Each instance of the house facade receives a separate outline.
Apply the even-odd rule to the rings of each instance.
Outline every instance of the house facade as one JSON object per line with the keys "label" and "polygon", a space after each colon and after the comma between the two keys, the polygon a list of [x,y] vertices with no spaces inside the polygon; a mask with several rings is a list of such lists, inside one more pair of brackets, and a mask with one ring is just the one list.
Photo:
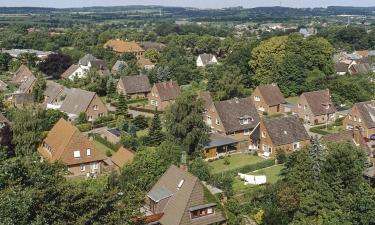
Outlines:
{"label": "house facade", "polygon": [[290,117],[284,117],[270,118],[268,119],[264,118],[260,123],[259,129],[260,135],[259,150],[258,148],[259,153],[267,157],[275,157],[277,149],[282,149],[289,153],[299,150],[308,144],[309,144],[310,138],[304,126],[296,115]]}
{"label": "house facade", "polygon": [[285,100],[283,95],[280,90],[276,84],[272,84],[268,85],[258,86],[254,91],[251,96],[251,98],[258,111],[260,115],[267,114],[285,113],[284,112],[284,105],[286,101]]}
{"label": "house facade", "polygon": [[137,75],[135,76],[123,76],[120,78],[116,88],[117,89],[117,93],[125,95],[127,98],[134,99],[143,98],[147,98],[149,94],[151,91],[151,86],[147,75]]}
{"label": "house facade", "polygon": [[14,73],[12,79],[11,78],[11,83],[13,83],[19,85],[25,81],[30,77],[34,75],[33,74],[30,70],[29,68],[24,65],[21,65],[18,70]]}
{"label": "house facade", "polygon": [[218,61],[215,55],[211,54],[206,54],[206,53],[204,54],[200,54],[197,58],[196,63],[197,67],[204,67],[208,65],[214,65],[218,64]]}
{"label": "house facade", "polygon": [[299,98],[297,103],[293,109],[293,113],[298,115],[304,122],[313,125],[322,124],[336,121],[336,108],[333,103],[331,99],[330,94],[328,89],[324,90],[303,93]]}
{"label": "house facade", "polygon": [[84,78],[91,69],[95,69],[99,74],[103,76],[108,75],[110,73],[104,61],[97,58],[90,54],[87,54],[79,60],[78,64],[72,64],[61,76],[61,78],[73,80],[77,78]]}
{"label": "house facade", "polygon": [[170,105],[174,103],[176,98],[180,95],[181,91],[179,86],[177,82],[175,81],[165,81],[163,82],[157,83],[152,87],[151,92],[148,96],[149,105],[156,108],[157,106],[158,110],[164,110]]}
{"label": "house facade", "polygon": [[145,203],[146,224],[179,225],[211,225],[215,224],[219,225],[224,224],[226,220],[216,203],[212,202],[209,202],[205,196],[204,188],[200,180],[196,177],[184,170],[172,165],[163,175],[147,194]]}
{"label": "house facade", "polygon": [[375,99],[370,101],[357,103],[352,107],[347,115],[344,119],[343,121],[343,125],[345,129],[352,130],[356,128],[360,129],[363,136],[367,138],[369,138],[374,135],[375,135]]}
{"label": "house facade", "polygon": [[108,158],[95,149],[94,145],[90,142],[88,138],[81,133],[77,128],[67,121],[61,118],[49,132],[47,136],[37,150],[41,155],[42,159],[52,162],[60,161],[61,162],[68,167],[69,176],[85,176],[97,174],[101,174],[106,166],[104,160]]}

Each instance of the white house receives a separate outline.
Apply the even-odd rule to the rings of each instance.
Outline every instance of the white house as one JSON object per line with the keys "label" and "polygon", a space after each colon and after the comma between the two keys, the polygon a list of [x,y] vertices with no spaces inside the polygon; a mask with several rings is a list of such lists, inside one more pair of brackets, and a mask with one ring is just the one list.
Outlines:
{"label": "white house", "polygon": [[92,55],[91,54],[87,54],[79,60],[78,64],[74,64],[69,67],[61,76],[63,78],[73,80],[77,77],[77,78],[81,78],[85,77],[88,72],[89,72],[91,68],[93,68],[97,69],[99,73],[106,75],[110,73],[104,61],[96,58]]}
{"label": "white house", "polygon": [[197,67],[204,67],[208,65],[214,65],[218,64],[218,61],[215,55],[211,54],[206,54],[206,53],[204,54],[200,54],[197,59],[196,63]]}

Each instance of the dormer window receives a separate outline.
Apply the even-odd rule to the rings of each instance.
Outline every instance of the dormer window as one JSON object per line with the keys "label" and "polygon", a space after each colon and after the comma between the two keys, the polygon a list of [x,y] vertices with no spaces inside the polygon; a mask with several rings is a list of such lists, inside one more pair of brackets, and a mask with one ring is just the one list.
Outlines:
{"label": "dormer window", "polygon": [[91,156],[91,149],[88,149],[86,150],[87,156]]}
{"label": "dormer window", "polygon": [[194,219],[199,218],[204,216],[208,216],[214,214],[215,214],[215,208],[216,204],[214,203],[208,203],[208,204],[196,206],[189,209],[191,217],[191,219]]}
{"label": "dormer window", "polygon": [[260,101],[260,97],[258,96],[254,96],[254,101],[260,102],[258,101]]}
{"label": "dormer window", "polygon": [[81,151],[78,150],[74,151],[74,158],[80,158],[80,152]]}

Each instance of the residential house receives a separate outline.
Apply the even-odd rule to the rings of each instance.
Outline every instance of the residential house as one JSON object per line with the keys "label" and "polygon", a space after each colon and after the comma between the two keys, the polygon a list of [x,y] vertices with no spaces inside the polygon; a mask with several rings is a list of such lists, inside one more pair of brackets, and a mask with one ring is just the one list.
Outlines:
{"label": "residential house", "polygon": [[4,82],[1,80],[0,81],[0,92],[3,92],[8,90],[8,85]]}
{"label": "residential house", "polygon": [[64,86],[57,83],[53,81],[47,80],[46,84],[46,88],[44,92],[44,98],[45,96],[44,105],[45,105],[47,109],[59,109],[62,103],[66,96],[69,89]]}
{"label": "residential house", "polygon": [[371,101],[362,102],[354,104],[354,105],[350,110],[346,117],[344,118],[343,123],[344,127],[349,130],[356,129],[354,128],[358,128],[362,131],[361,132],[364,137],[369,138],[375,135],[375,100],[371,100]]}
{"label": "residential house", "polygon": [[251,96],[251,98],[258,111],[260,115],[267,114],[283,113],[284,111],[284,105],[286,102],[283,95],[280,90],[278,86],[275,84],[268,84],[270,85],[265,85],[259,86],[255,89]]}
{"label": "residential house", "polygon": [[123,70],[124,68],[128,67],[127,63],[126,62],[121,60],[117,60],[115,64],[113,66],[111,70],[111,71],[113,74],[117,74]]}
{"label": "residential house", "polygon": [[15,107],[18,108],[23,108],[34,104],[34,100],[32,94],[30,93],[14,93],[11,95],[11,99],[10,99]]}
{"label": "residential house", "polygon": [[314,125],[325,123],[332,122],[336,120],[336,108],[333,103],[328,89],[324,90],[309,92],[304,92],[299,98],[297,104],[293,109],[293,113],[298,115],[305,122]]}
{"label": "residential house", "polygon": [[115,145],[116,145],[120,142],[122,133],[119,129],[115,128],[106,128],[102,129],[98,129],[95,133],[101,135],[99,136],[111,143]]}
{"label": "residential house", "polygon": [[48,133],[47,137],[43,141],[38,150],[44,160],[51,162],[55,162],[57,161],[61,162],[68,167],[68,170],[72,176],[85,176],[88,174],[98,174],[102,173],[105,166],[104,161],[107,157],[100,153],[90,141],[87,137],[82,134],[76,127],[62,118],[61,118]]}
{"label": "residential house", "polygon": [[214,65],[218,64],[218,61],[215,55],[211,54],[206,54],[206,53],[204,54],[200,54],[197,59],[196,63],[197,67],[204,67],[208,65]]}
{"label": "residential house", "polygon": [[226,220],[216,203],[208,201],[207,197],[206,197],[203,185],[199,179],[184,170],[172,165],[157,182],[147,194],[146,200],[146,204],[144,208],[146,212],[146,224],[179,225],[204,225],[223,224]]}
{"label": "residential house", "polygon": [[36,77],[32,75],[33,76],[28,77],[25,81],[21,83],[17,91],[15,92],[18,93],[31,94],[34,86],[35,86],[36,81],[37,79]]}
{"label": "residential house", "polygon": [[165,110],[170,104],[174,103],[175,99],[181,94],[181,91],[179,86],[177,82],[172,80],[170,81],[166,81],[158,83],[155,83],[151,90],[151,94],[148,95],[149,105],[153,106],[158,108],[158,110]]}
{"label": "residential house", "polygon": [[347,63],[343,62],[337,62],[337,64],[336,62],[334,66],[335,68],[336,74],[339,75],[346,75],[349,71],[349,65]]}
{"label": "residential house", "polygon": [[363,57],[368,57],[369,55],[369,50],[358,50],[354,52],[354,53],[359,55]]}
{"label": "residential house", "polygon": [[204,145],[203,149],[205,158],[215,158],[229,154],[238,151],[237,146],[239,141],[238,141],[234,139],[229,136],[222,135],[217,133],[211,133],[208,140]]}
{"label": "residential house", "polygon": [[297,116],[292,116],[288,117],[264,118],[260,123],[259,129],[260,131],[260,145],[258,151],[262,154],[267,157],[276,156],[276,149],[284,149],[287,153],[298,150],[302,148],[309,143],[310,138],[304,126],[300,120]]}
{"label": "residential house", "polygon": [[109,75],[110,73],[104,61],[97,58],[90,54],[87,54],[79,60],[78,64],[72,64],[61,76],[61,78],[73,80],[76,78],[82,78],[86,76],[88,72],[92,69],[95,69],[100,75],[105,76]]}
{"label": "residential house", "polygon": [[321,137],[321,141],[324,142],[337,142],[335,143],[344,142],[348,142],[356,146],[358,146],[362,148],[367,153],[369,153],[370,149],[370,147],[359,129],[351,129],[353,130],[348,130],[342,131],[338,133],[327,134]]}
{"label": "residential house", "polygon": [[147,75],[137,75],[133,76],[122,76],[119,80],[118,84],[117,85],[117,93],[122,94],[132,99],[141,98],[147,98],[149,94],[151,91],[151,86]]}
{"label": "residential house", "polygon": [[58,109],[67,113],[70,119],[76,119],[80,113],[86,113],[87,117],[89,121],[93,121],[108,114],[108,111],[106,106],[95,92],[92,92],[75,88],[73,88],[68,90],[65,98],[62,102],[61,107]]}
{"label": "residential house", "polygon": [[21,65],[17,71],[14,74],[12,78],[11,82],[18,85],[25,81],[26,80],[30,77],[34,75],[33,74],[26,65]]}
{"label": "residential house", "polygon": [[156,51],[160,52],[167,46],[161,43],[153,42],[141,42],[140,45],[146,52],[149,49],[155,49]]}
{"label": "residential house", "polygon": [[117,152],[112,155],[111,158],[111,159],[117,170],[121,170],[122,169],[124,165],[129,164],[132,162],[135,156],[135,153],[132,151],[124,147],[120,147],[117,151]]}
{"label": "residential house", "polygon": [[348,71],[351,75],[360,74],[366,74],[372,72],[373,72],[373,67],[374,63],[369,59],[365,58],[359,58],[361,59],[356,59],[352,60],[348,67]]}
{"label": "residential house", "polygon": [[139,68],[146,70],[152,70],[155,66],[155,64],[153,63],[148,59],[144,57],[140,57],[137,61],[137,64]]}
{"label": "residential house", "polygon": [[104,48],[110,48],[115,52],[119,54],[130,53],[132,54],[138,59],[144,56],[144,54],[145,50],[139,46],[136,42],[132,41],[131,42],[118,39],[111,39],[104,44]]}
{"label": "residential house", "polygon": [[4,115],[0,113],[0,147],[4,146],[8,146],[11,144],[12,136],[11,127],[11,123]]}
{"label": "residential house", "polygon": [[206,114],[205,120],[207,125],[211,128],[211,133],[217,133],[223,135],[228,136],[238,141],[237,150],[242,151],[244,150],[247,151],[250,145],[250,136],[254,129],[260,122],[260,118],[255,106],[250,98],[235,98],[230,100],[214,102],[209,109]]}

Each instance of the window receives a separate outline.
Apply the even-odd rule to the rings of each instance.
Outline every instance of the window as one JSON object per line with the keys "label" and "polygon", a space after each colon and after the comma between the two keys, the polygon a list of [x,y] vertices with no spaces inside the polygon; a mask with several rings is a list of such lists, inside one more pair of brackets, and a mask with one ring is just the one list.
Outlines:
{"label": "window", "polygon": [[88,120],[91,121],[93,120],[93,116],[88,116]]}
{"label": "window", "polygon": [[260,106],[258,107],[259,111],[264,112],[265,110],[263,106]]}
{"label": "window", "polygon": [[98,116],[99,117],[103,117],[105,115],[103,113],[99,113]]}
{"label": "window", "polygon": [[245,129],[244,131],[244,135],[247,135],[245,136],[250,135],[250,130],[249,129]]}
{"label": "window", "polygon": [[271,147],[267,145],[263,145],[263,151],[265,152],[272,153],[272,147]]}
{"label": "window", "polygon": [[85,166],[86,165],[82,164],[80,166],[80,171],[85,171]]}
{"label": "window", "polygon": [[302,108],[302,105],[300,104],[298,104],[298,108]]}
{"label": "window", "polygon": [[213,208],[208,208],[207,210],[207,214],[212,214],[213,212]]}
{"label": "window", "polygon": [[262,138],[266,138],[266,134],[263,130],[261,136],[262,134]]}
{"label": "window", "polygon": [[242,118],[241,120],[240,118],[240,123],[241,125],[248,124],[249,124],[249,120],[251,119],[247,118]]}
{"label": "window", "polygon": [[74,158],[80,158],[80,152],[81,151],[78,150],[74,151]]}
{"label": "window", "polygon": [[258,96],[254,96],[254,101],[260,102],[258,101],[260,101],[260,97]]}
{"label": "window", "polygon": [[155,100],[151,100],[151,105],[156,106],[158,106],[158,102]]}
{"label": "window", "polygon": [[354,117],[354,121],[357,121],[357,117],[355,115]]}
{"label": "window", "polygon": [[204,216],[213,214],[214,213],[214,209],[212,208],[205,208],[207,209],[202,209],[196,210],[191,212],[191,217],[192,219],[197,218]]}
{"label": "window", "polygon": [[93,163],[92,166],[92,170],[97,170],[98,168],[98,164],[97,163]]}
{"label": "window", "polygon": [[305,115],[305,120],[309,120],[309,115]]}
{"label": "window", "polygon": [[358,118],[358,122],[361,123],[361,118]]}
{"label": "window", "polygon": [[293,150],[297,150],[300,149],[300,142],[297,142],[293,144]]}
{"label": "window", "polygon": [[96,112],[99,108],[98,105],[94,105],[93,108]]}
{"label": "window", "polygon": [[352,120],[352,116],[350,114],[349,116],[349,120]]}
{"label": "window", "polygon": [[307,109],[307,105],[304,105],[304,110],[306,110]]}
{"label": "window", "polygon": [[216,118],[216,125],[220,125],[220,122],[218,118]]}
{"label": "window", "polygon": [[87,150],[86,153],[87,151],[87,156],[91,156],[91,149],[87,149]]}

